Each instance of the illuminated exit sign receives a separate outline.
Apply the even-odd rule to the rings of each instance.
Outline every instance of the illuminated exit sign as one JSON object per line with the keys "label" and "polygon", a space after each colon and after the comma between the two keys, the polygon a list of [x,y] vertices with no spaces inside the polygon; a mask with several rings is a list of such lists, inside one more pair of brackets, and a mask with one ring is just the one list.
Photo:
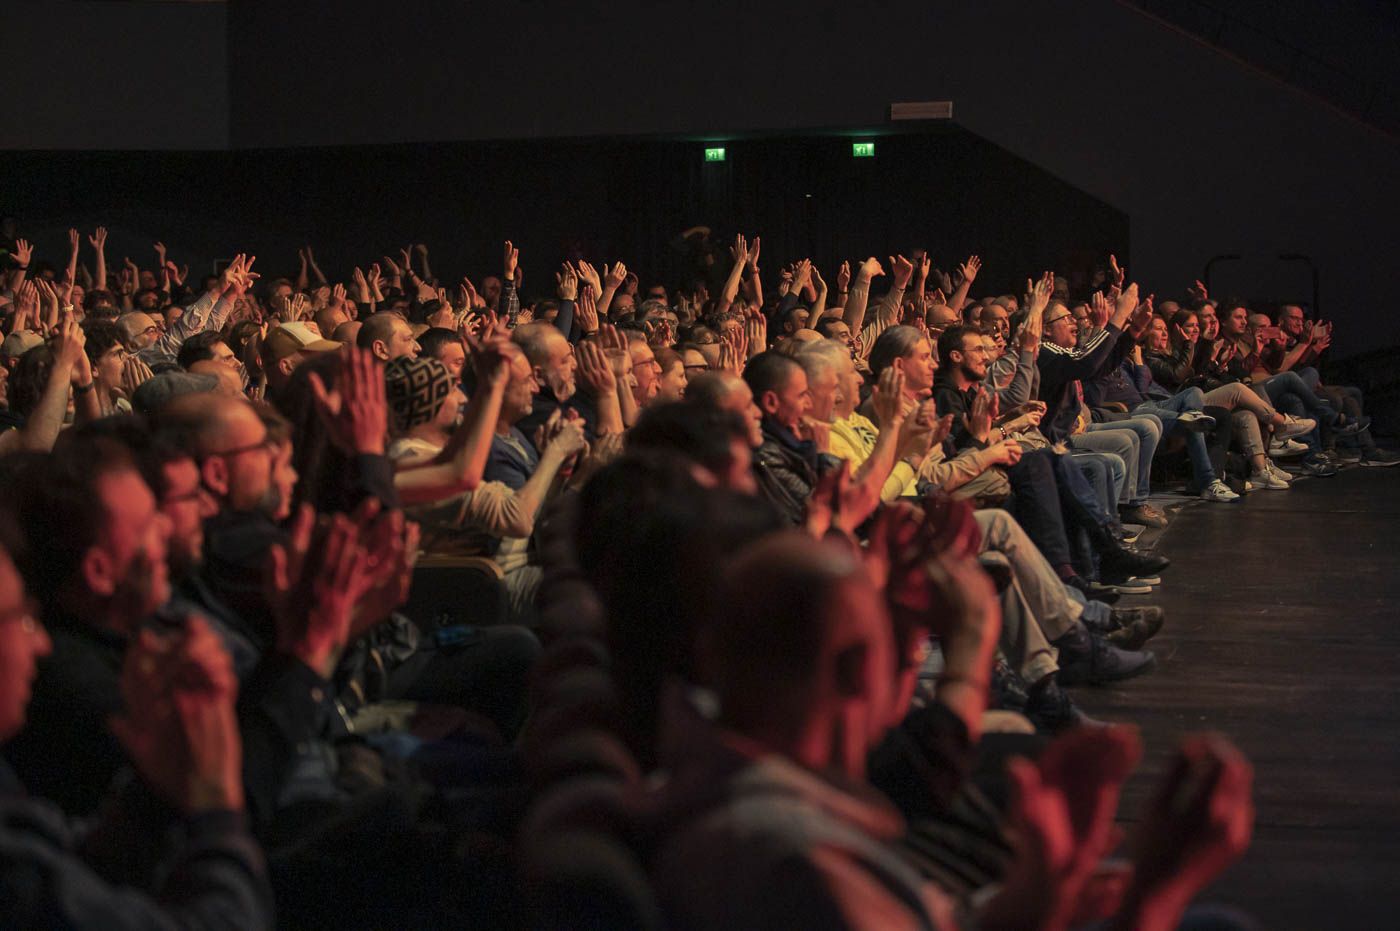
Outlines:
{"label": "illuminated exit sign", "polygon": [[875,153],[875,144],[872,142],[854,142],[852,145],[852,155],[857,158],[866,157],[874,157]]}
{"label": "illuminated exit sign", "polygon": [[726,159],[726,151],[724,147],[706,147],[704,151],[705,162],[724,162]]}

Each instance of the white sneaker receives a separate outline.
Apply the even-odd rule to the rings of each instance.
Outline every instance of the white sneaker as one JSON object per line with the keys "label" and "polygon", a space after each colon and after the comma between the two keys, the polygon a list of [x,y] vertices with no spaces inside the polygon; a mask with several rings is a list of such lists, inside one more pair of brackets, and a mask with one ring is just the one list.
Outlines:
{"label": "white sneaker", "polygon": [[1301,418],[1290,415],[1284,415],[1285,423],[1275,429],[1275,439],[1286,439],[1307,433],[1316,428],[1316,421],[1310,418]]}
{"label": "white sneaker", "polygon": [[1292,438],[1283,440],[1275,439],[1270,442],[1268,455],[1280,458],[1302,455],[1308,453],[1308,446]]}
{"label": "white sneaker", "polygon": [[1229,488],[1224,482],[1217,479],[1201,492],[1200,497],[1204,500],[1214,502],[1230,502],[1238,500],[1240,496]]}
{"label": "white sneaker", "polygon": [[1290,486],[1288,482],[1278,477],[1271,471],[1256,472],[1250,476],[1249,482],[1253,489],[1272,490],[1287,490]]}
{"label": "white sneaker", "polygon": [[1266,459],[1266,467],[1271,474],[1276,478],[1286,483],[1290,483],[1293,476]]}
{"label": "white sneaker", "polygon": [[1201,411],[1189,410],[1178,414],[1177,423],[1185,429],[1200,432],[1205,432],[1213,429],[1216,424],[1215,418]]}

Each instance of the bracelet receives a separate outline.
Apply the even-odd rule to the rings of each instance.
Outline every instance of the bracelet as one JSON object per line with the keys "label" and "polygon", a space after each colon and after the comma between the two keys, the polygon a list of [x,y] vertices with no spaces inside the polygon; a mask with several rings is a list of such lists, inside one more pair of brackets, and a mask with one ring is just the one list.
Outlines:
{"label": "bracelet", "polygon": [[75,394],[84,394],[91,391],[95,388],[95,382],[90,381],[88,384],[84,385],[75,386],[74,390]]}

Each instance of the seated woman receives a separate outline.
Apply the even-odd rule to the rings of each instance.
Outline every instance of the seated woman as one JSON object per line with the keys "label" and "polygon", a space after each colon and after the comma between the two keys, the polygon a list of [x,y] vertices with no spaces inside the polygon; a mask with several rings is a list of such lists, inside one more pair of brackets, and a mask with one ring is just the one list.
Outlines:
{"label": "seated woman", "polygon": [[[1175,393],[1194,386],[1202,390],[1205,405],[1230,410],[1235,444],[1251,463],[1250,482],[1257,488],[1280,490],[1288,487],[1289,476],[1269,461],[1261,428],[1272,430],[1277,437],[1290,438],[1312,430],[1316,425],[1311,419],[1282,414],[1263,398],[1231,376],[1225,366],[1232,349],[1222,340],[1203,348],[1200,315],[1197,311],[1181,310],[1169,326],[1170,344],[1165,346],[1158,340],[1149,342],[1144,358],[1154,382]],[[1215,325],[1212,309],[1211,326]]]}

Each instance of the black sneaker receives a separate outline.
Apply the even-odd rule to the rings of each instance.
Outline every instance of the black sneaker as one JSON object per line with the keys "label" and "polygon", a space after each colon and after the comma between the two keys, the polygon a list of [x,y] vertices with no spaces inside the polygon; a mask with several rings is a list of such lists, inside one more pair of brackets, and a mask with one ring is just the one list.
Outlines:
{"label": "black sneaker", "polygon": [[1337,466],[1319,457],[1307,457],[1297,464],[1294,470],[1299,474],[1317,477],[1333,477],[1339,473]]}
{"label": "black sneaker", "polygon": [[1373,447],[1360,452],[1360,465],[1367,467],[1387,467],[1400,465],[1400,455],[1395,452],[1381,449],[1377,447]]}
{"label": "black sneaker", "polygon": [[1100,555],[1100,572],[1102,581],[1109,585],[1115,582],[1126,582],[1130,577],[1137,576],[1148,577],[1157,575],[1170,566],[1170,561],[1165,557],[1131,551],[1120,547]]}
{"label": "black sneaker", "polygon": [[1063,583],[1077,589],[1089,599],[1108,604],[1116,603],[1122,597],[1117,590],[1110,586],[1101,585],[1100,583],[1087,580],[1076,574]]}
{"label": "black sneaker", "polygon": [[1105,639],[1112,645],[1124,650],[1138,650],[1162,628],[1165,617],[1163,609],[1156,606],[1116,609],[1111,612],[1111,617],[1120,625],[1119,629],[1109,632]]}
{"label": "black sneaker", "polygon": [[1055,735],[1076,727],[1104,726],[1103,722],[1091,718],[1076,706],[1066,692],[1059,685],[1054,674],[1050,674],[1033,686],[1023,712],[1039,733]]}

